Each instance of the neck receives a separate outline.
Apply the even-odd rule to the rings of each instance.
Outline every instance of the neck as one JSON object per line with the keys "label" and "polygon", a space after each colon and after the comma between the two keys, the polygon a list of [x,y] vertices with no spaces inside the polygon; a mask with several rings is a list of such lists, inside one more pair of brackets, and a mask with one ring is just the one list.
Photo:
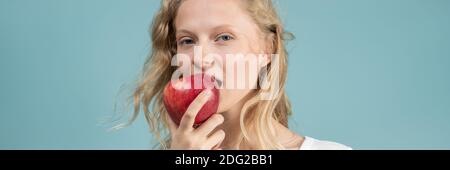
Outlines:
{"label": "neck", "polygon": [[246,101],[247,101],[254,95],[250,94],[249,94],[228,110],[222,113],[221,113],[224,117],[224,123],[220,126],[217,128],[224,130],[226,135],[224,140],[221,144],[221,148],[226,150],[228,149],[232,149],[234,150],[239,148],[240,141],[238,140],[241,138],[242,132],[241,133],[240,119],[241,111]]}
{"label": "neck", "polygon": [[239,144],[238,141],[240,137],[241,133],[240,120],[240,112],[243,106],[243,104],[238,106],[237,106],[221,114],[224,116],[224,123],[218,128],[225,131],[225,138],[221,144],[220,148],[225,149],[238,149]]}
{"label": "neck", "polygon": [[[241,111],[246,101],[248,101],[252,95],[249,95],[240,101],[236,104],[232,108],[225,112],[219,113],[224,116],[224,123],[217,128],[225,131],[225,138],[219,147],[225,150],[233,150],[247,148],[252,148],[252,144],[248,143],[244,143],[243,148],[239,148],[240,144],[239,138],[240,139],[242,134],[241,130],[240,121],[240,117]],[[302,143],[304,139],[303,137],[291,131],[280,123],[274,119],[269,122],[271,122],[275,131],[276,137],[281,144],[288,149],[297,149]],[[249,137],[252,138],[251,132]]]}

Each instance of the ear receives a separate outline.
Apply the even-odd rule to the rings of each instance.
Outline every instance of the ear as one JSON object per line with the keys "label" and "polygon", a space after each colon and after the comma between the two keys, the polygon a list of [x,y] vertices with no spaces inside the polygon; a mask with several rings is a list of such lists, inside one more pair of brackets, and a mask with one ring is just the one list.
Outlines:
{"label": "ear", "polygon": [[273,54],[276,52],[275,49],[276,42],[276,38],[274,33],[269,33],[265,38],[264,50],[265,50],[263,55],[260,56],[259,60],[259,64],[260,68],[264,67],[270,64],[271,63],[272,55]]}
{"label": "ear", "polygon": [[272,33],[269,33],[266,37],[266,45],[267,53],[270,54],[274,54],[276,49],[276,44],[277,38],[275,34],[275,33],[270,32]]}

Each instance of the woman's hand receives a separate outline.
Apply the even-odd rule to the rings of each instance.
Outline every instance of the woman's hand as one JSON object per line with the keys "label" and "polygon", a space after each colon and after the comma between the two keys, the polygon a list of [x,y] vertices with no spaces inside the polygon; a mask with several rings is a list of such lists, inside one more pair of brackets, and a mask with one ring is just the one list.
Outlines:
{"label": "woman's hand", "polygon": [[195,117],[211,95],[212,91],[207,89],[198,95],[195,100],[191,103],[186,112],[181,119],[179,127],[174,123],[172,119],[168,119],[171,138],[171,142],[170,149],[181,150],[188,150],[192,149],[197,150],[204,150],[219,149],[220,143],[224,140],[225,136],[225,132],[222,130],[218,130],[213,133],[212,132],[216,127],[223,123],[224,117],[220,114],[214,114],[200,126],[198,128],[194,128],[193,125],[195,121]]}

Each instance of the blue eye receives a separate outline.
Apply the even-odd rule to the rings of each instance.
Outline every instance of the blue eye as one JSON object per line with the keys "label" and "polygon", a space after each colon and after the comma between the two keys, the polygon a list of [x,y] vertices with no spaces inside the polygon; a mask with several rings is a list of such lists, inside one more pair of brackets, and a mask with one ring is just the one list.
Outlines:
{"label": "blue eye", "polygon": [[229,41],[235,39],[231,36],[229,35],[223,35],[219,36],[216,40],[217,41],[221,41],[219,40],[224,41]]}
{"label": "blue eye", "polygon": [[187,39],[183,39],[178,43],[181,45],[190,45],[195,43],[193,39],[185,38]]}

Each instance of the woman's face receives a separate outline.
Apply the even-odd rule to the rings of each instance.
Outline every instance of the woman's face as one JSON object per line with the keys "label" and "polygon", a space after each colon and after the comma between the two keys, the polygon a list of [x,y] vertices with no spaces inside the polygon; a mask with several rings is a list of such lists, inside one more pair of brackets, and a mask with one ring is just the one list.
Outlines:
{"label": "woman's face", "polygon": [[[247,13],[245,9],[245,4],[240,0],[184,0],[180,6],[175,21],[177,49],[177,53],[187,55],[192,61],[192,67],[206,72],[206,74],[211,74],[221,81],[220,100],[218,111],[219,113],[227,111],[254,90],[256,86],[258,77],[258,73],[261,67],[256,56],[249,56],[246,54],[263,54],[265,50],[265,41],[260,30],[254,21]],[[245,67],[241,71],[237,63],[246,63]],[[238,83],[244,84],[244,88],[238,88]],[[250,63],[258,66],[255,68],[249,66]],[[240,56],[235,56],[238,54],[243,54]],[[199,55],[199,59],[194,57]]]}

